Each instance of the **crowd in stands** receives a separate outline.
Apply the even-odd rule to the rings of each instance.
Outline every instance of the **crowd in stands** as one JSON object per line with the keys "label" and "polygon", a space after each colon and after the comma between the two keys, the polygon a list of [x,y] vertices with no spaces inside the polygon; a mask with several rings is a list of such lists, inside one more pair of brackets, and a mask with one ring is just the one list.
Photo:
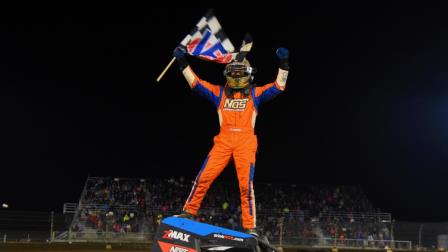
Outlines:
{"label": "crowd in stands", "polygon": [[86,183],[85,189],[81,198],[78,210],[78,217],[72,227],[73,231],[80,231],[81,227],[80,223],[84,224],[84,228],[89,228],[97,230],[99,232],[114,232],[118,233],[129,232],[138,232],[141,228],[141,220],[144,216],[146,205],[145,198],[147,191],[145,180],[129,179],[93,178],[89,178]]}
{"label": "crowd in stands", "polygon": [[[389,227],[386,222],[378,217],[379,210],[374,208],[360,189],[356,187],[319,185],[269,184],[255,184],[257,216],[257,228],[269,238],[278,237],[282,231],[283,237],[311,238],[360,239],[389,240],[390,236]],[[176,214],[180,212],[192,186],[192,181],[180,177],[168,179],[133,179],[89,178],[80,201],[77,225],[72,227],[79,228],[79,224],[102,231],[121,232],[154,232],[162,218]],[[240,218],[241,213],[238,184],[218,183],[213,183],[205,198],[196,220],[236,230],[242,230]]]}

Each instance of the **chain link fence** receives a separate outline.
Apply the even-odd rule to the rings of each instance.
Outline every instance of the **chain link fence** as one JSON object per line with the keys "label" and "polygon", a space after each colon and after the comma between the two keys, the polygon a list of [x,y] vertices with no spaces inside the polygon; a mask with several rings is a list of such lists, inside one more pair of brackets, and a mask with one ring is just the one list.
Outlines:
{"label": "chain link fence", "polygon": [[[2,243],[15,242],[25,243],[38,242],[63,242],[72,243],[76,242],[117,243],[124,243],[147,244],[151,242],[153,238],[153,231],[149,232],[115,232],[112,230],[86,230],[78,232],[72,231],[68,228],[74,215],[48,212],[30,212],[0,211],[0,238]],[[308,235],[312,232],[316,232],[317,228],[323,229],[325,223],[318,223],[315,218],[309,218],[305,215],[298,215],[294,213],[289,213],[289,218],[278,212],[274,213],[262,212],[258,214],[260,220],[263,224],[259,229],[268,229],[272,231],[266,233],[273,244],[283,246],[293,246],[328,247],[338,246],[336,247],[383,249],[386,247],[391,247],[397,249],[409,249],[413,246],[411,240],[378,240],[356,239],[341,239],[338,237],[327,237],[323,234],[319,237]],[[366,217],[363,215],[353,218],[358,221]],[[397,228],[397,237],[400,237],[401,228]],[[344,217],[343,214],[336,214],[338,218]],[[422,233],[422,237],[425,237],[426,233]],[[411,233],[414,228],[410,227]],[[429,243],[434,242],[434,239]]]}

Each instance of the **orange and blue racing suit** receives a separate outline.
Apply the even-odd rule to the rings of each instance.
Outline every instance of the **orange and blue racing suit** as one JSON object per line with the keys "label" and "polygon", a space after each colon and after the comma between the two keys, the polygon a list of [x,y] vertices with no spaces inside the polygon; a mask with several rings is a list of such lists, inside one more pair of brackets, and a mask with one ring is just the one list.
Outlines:
{"label": "orange and blue racing suit", "polygon": [[242,217],[242,225],[244,229],[252,229],[256,227],[256,217],[255,198],[253,184],[257,144],[257,138],[254,132],[255,122],[259,107],[263,103],[268,100],[283,92],[285,88],[288,71],[279,68],[277,79],[273,82],[262,86],[255,87],[251,87],[245,95],[240,92],[234,92],[230,97],[225,90],[227,87],[212,84],[197,77],[189,65],[182,71],[192,90],[198,93],[213,103],[219,116],[220,130],[219,134],[214,137],[214,145],[205,160],[194,182],[194,184],[182,210],[196,216],[204,196],[213,182],[227,165],[232,157],[235,163],[236,170],[239,183]]}

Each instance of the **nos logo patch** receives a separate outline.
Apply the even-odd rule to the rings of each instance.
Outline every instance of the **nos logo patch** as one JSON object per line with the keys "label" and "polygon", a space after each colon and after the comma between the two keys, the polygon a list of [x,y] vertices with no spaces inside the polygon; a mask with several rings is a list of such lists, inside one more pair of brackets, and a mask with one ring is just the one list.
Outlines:
{"label": "nos logo patch", "polygon": [[240,99],[234,99],[226,98],[224,105],[224,109],[227,110],[237,110],[241,111],[245,109],[248,101],[250,100],[248,98]]}

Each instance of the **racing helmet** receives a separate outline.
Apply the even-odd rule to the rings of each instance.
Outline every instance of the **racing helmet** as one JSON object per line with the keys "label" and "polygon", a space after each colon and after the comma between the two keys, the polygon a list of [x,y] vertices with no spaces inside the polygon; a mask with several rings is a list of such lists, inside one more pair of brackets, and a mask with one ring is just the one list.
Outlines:
{"label": "racing helmet", "polygon": [[224,71],[224,74],[227,80],[227,84],[230,88],[235,89],[242,89],[246,87],[250,84],[253,79],[253,75],[254,71],[247,60],[245,59],[241,62],[237,61],[233,61],[227,64]]}

